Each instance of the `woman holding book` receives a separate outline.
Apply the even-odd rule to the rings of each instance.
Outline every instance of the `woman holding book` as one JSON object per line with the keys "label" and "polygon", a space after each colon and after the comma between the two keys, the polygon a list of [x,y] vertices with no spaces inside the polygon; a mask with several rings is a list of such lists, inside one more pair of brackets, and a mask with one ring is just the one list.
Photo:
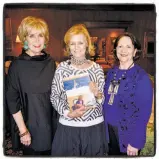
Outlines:
{"label": "woman holding book", "polygon": [[[103,98],[104,78],[104,74],[102,68],[97,64],[89,60],[89,56],[94,53],[94,49],[91,43],[90,36],[85,26],[81,24],[78,24],[71,27],[66,33],[64,39],[66,46],[66,50],[70,57],[67,61],[61,62],[56,71],[52,83],[51,94],[50,98],[53,106],[58,112],[60,115],[58,127],[53,141],[52,148],[52,156],[76,156],[99,157],[107,155],[107,143],[105,138],[105,134],[104,121],[102,109]],[[92,81],[88,84],[91,86],[90,91],[93,95],[95,101],[94,103],[95,107],[86,107],[85,105],[81,105],[80,108],[73,110],[70,107],[68,98],[65,87],[64,82],[66,78],[74,78],[78,76],[83,76],[83,79],[87,79],[87,84],[88,82],[88,78]],[[100,96],[102,100],[97,100],[96,96]],[[81,90],[80,94],[84,94],[86,92]],[[84,85],[79,79],[80,85]],[[88,77],[84,76],[87,73]]]}
{"label": "woman holding book", "polygon": [[105,94],[104,110],[105,118],[105,123],[108,124],[109,136],[110,141],[109,142],[109,155],[119,155],[117,156],[123,155],[134,156],[139,155],[140,150],[143,148],[146,141],[146,127],[151,113],[152,103],[152,97],[153,93],[152,89],[152,85],[147,73],[139,66],[135,62],[141,54],[141,46],[135,36],[129,33],[125,33],[116,38],[114,45],[114,54],[119,64],[113,68],[108,71],[106,81],[104,94]]}

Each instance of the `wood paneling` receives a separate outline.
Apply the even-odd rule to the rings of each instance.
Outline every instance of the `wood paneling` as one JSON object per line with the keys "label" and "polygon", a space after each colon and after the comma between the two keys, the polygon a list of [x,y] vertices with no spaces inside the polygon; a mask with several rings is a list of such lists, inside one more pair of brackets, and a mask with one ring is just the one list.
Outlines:
{"label": "wood paneling", "polygon": [[[84,22],[88,21],[95,22],[100,22],[100,23],[108,21],[115,21],[113,22],[122,21],[132,21],[133,23],[134,24],[128,26],[128,31],[133,33],[139,40],[141,43],[143,49],[144,43],[144,34],[145,30],[152,29],[155,33],[156,23],[156,15],[155,11],[150,9],[150,10],[145,11],[141,9],[141,11],[137,10],[127,10],[131,7],[128,7],[125,11],[121,11],[117,10],[117,11],[109,9],[110,10],[99,9],[99,6],[97,10],[93,9],[83,10],[70,10],[66,8],[61,9],[57,8],[31,8],[33,9],[25,8],[27,9],[21,8],[13,8],[9,7],[11,8],[5,9],[5,13],[11,18],[12,24],[13,50],[12,55],[16,55],[20,54],[20,50],[15,41],[16,36],[18,27],[22,19],[27,16],[35,16],[43,18],[48,24],[50,32],[50,40],[49,45],[47,50],[55,60],[60,61],[63,59],[63,41],[64,35],[67,30],[72,25],[75,23],[80,22]],[[150,62],[148,62],[149,58],[145,58],[140,60],[141,65],[146,68],[145,66]],[[151,68],[154,69],[154,66]]]}

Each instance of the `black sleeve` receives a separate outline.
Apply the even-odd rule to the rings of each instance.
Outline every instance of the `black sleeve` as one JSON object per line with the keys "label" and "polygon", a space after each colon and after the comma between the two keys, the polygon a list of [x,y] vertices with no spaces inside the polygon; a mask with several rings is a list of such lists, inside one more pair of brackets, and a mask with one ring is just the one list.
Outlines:
{"label": "black sleeve", "polygon": [[54,59],[52,59],[53,65],[53,73],[55,73],[56,69],[58,64],[57,63]]}
{"label": "black sleeve", "polygon": [[8,73],[7,82],[7,86],[6,97],[8,105],[9,110],[11,114],[15,114],[16,113],[20,110],[21,106],[20,98],[20,94],[18,90],[18,79],[17,68],[16,63],[15,61],[11,63]]}

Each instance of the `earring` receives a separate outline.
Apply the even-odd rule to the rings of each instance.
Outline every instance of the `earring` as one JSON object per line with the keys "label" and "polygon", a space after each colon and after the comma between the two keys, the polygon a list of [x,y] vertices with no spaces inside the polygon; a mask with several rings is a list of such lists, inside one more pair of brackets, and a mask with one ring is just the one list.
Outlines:
{"label": "earring", "polygon": [[47,48],[46,47],[46,44],[44,44],[43,49]]}
{"label": "earring", "polygon": [[24,50],[28,50],[29,46],[28,48],[28,43],[29,42],[25,41],[23,46]]}

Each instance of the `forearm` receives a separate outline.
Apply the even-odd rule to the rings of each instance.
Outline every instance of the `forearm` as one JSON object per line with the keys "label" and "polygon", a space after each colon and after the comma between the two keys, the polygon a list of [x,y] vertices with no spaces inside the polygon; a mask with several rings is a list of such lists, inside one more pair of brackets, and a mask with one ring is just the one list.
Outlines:
{"label": "forearm", "polygon": [[57,69],[54,77],[52,83],[51,89],[50,100],[52,104],[52,105],[56,111],[61,115],[59,116],[63,116],[67,117],[67,115],[69,111],[69,109],[67,109],[67,105],[66,96],[63,91],[63,87],[62,76],[60,73],[59,74]]}
{"label": "forearm", "polygon": [[139,149],[143,148],[146,142],[146,136],[147,124],[149,120],[151,114],[152,106],[152,97],[153,95],[152,86],[149,79],[148,79],[147,75],[143,77],[142,80],[139,81],[137,89],[136,88],[136,93],[134,97],[134,102],[136,105],[136,109],[132,112],[135,112],[131,115],[133,115],[134,119],[132,117],[132,122],[134,123],[131,128],[132,129],[131,136],[133,136],[130,141],[131,146],[135,147]]}
{"label": "forearm", "polygon": [[16,112],[18,113],[13,114],[13,117],[19,129],[20,135],[19,133],[21,143],[26,146],[29,146],[31,143],[31,136],[28,130],[27,129],[25,124],[24,121],[21,111]]}
{"label": "forearm", "polygon": [[98,71],[97,80],[98,88],[98,92],[96,96],[97,102],[101,104],[104,102],[104,91],[105,79],[103,70],[100,66],[100,70]]}
{"label": "forearm", "polygon": [[13,117],[19,129],[20,134],[24,133],[25,131],[26,133],[27,128],[24,122],[24,121],[21,111],[16,112],[18,113],[13,114]]}

